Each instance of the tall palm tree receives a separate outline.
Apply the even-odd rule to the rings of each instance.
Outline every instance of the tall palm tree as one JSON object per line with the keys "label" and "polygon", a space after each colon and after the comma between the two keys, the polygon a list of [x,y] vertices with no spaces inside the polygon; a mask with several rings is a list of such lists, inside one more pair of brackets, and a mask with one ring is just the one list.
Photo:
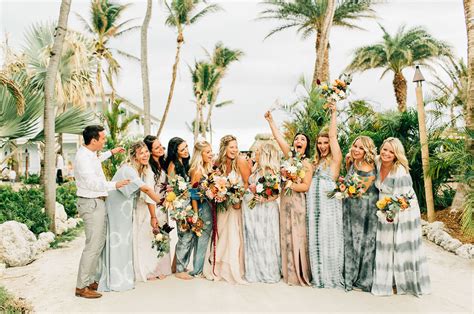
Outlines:
{"label": "tall palm tree", "polygon": [[[167,101],[157,134],[158,138],[159,137],[166,121],[173,95],[175,85],[181,47],[184,43],[184,30],[185,26],[194,24],[203,17],[208,14],[220,10],[220,6],[216,4],[209,4],[208,6],[206,0],[170,0],[170,4],[167,0],[165,2],[168,12],[168,16],[165,24],[176,29],[177,33],[177,47],[175,57],[175,61],[172,70],[172,77]],[[205,5],[202,9],[200,4]]]}
{"label": "tall palm tree", "polygon": [[422,64],[430,66],[426,63],[442,56],[451,56],[451,48],[448,43],[438,40],[428,33],[425,28],[419,26],[406,30],[405,26],[401,26],[393,36],[388,33],[384,27],[380,26],[383,32],[383,40],[375,44],[362,47],[357,49],[354,54],[354,58],[347,68],[350,72],[365,71],[371,69],[380,68],[384,69],[381,77],[390,72],[394,73],[393,84],[394,90],[399,112],[406,112],[407,82],[403,74],[403,70],[408,67],[412,67],[416,64]]}
{"label": "tall palm tree", "polygon": [[330,47],[328,38],[331,25],[353,29],[363,29],[354,23],[361,18],[371,18],[375,16],[373,11],[370,7],[374,0],[339,0],[336,5],[335,0],[297,0],[293,1],[277,0],[266,0],[262,2],[269,7],[261,12],[260,19],[274,19],[284,21],[284,24],[272,30],[266,37],[267,38],[278,32],[291,28],[296,28],[298,33],[305,39],[315,33],[315,47],[316,57],[313,75],[313,80],[312,84],[316,85],[317,78],[323,81],[329,81],[329,57],[328,52]]}
{"label": "tall palm tree", "polygon": [[151,19],[152,9],[152,0],[147,0],[147,5],[146,12],[141,29],[141,64],[142,86],[143,101],[144,113],[144,129],[145,135],[150,134],[151,123],[150,114],[150,90],[149,79],[148,66],[147,37],[149,24]]}
{"label": "tall palm tree", "polygon": [[216,88],[220,75],[220,73],[215,65],[211,63],[201,61],[195,63],[194,69],[191,70],[194,94],[196,98],[196,118],[194,122],[194,141],[197,141],[199,132],[205,139],[207,125],[204,124],[203,111],[205,106],[210,104],[211,98],[211,94]]}
{"label": "tall palm tree", "polygon": [[225,46],[220,41],[216,44],[212,57],[208,52],[208,56],[211,58],[211,62],[215,67],[219,74],[218,78],[213,90],[210,95],[210,100],[208,112],[207,117],[205,123],[205,129],[209,129],[212,133],[211,122],[211,118],[213,107],[218,106],[222,106],[230,103],[229,101],[223,102],[219,104],[216,104],[217,99],[220,89],[220,84],[222,79],[225,75],[230,64],[236,61],[239,61],[242,56],[244,55],[243,51],[236,49],[231,49]]}
{"label": "tall palm tree", "polygon": [[[467,31],[468,53],[467,51],[468,58],[467,62],[468,68],[468,94],[466,106],[466,126],[469,131],[474,132],[474,5],[473,1],[469,0],[463,0],[465,17],[465,22]],[[468,150],[474,155],[474,142],[472,138],[468,138],[467,142],[466,140]]]}
{"label": "tall palm tree", "polygon": [[45,209],[51,219],[51,224],[50,229],[55,232],[56,189],[55,174],[55,127],[54,123],[55,119],[55,101],[54,94],[55,82],[61,56],[64,39],[66,35],[67,25],[71,2],[70,0],[62,0],[59,13],[58,24],[56,28],[54,43],[50,52],[50,57],[45,79],[45,86],[44,93],[45,97],[44,116],[45,142],[44,162],[45,184]]}
{"label": "tall palm tree", "polygon": [[[113,81],[113,77],[119,74],[120,66],[114,55],[116,53],[128,58],[138,60],[137,58],[121,50],[116,49],[109,47],[109,40],[119,37],[129,32],[140,28],[140,26],[128,26],[135,19],[130,19],[123,21],[120,20],[121,15],[131,4],[121,4],[108,0],[91,0],[91,23],[87,22],[83,17],[77,15],[84,25],[87,31],[94,36],[94,53],[97,60],[96,79],[100,92],[103,113],[107,112],[107,104],[105,96],[104,85],[102,77],[104,73],[112,91],[111,96],[111,102],[112,104],[115,93]],[[104,71],[104,60],[108,68]]]}

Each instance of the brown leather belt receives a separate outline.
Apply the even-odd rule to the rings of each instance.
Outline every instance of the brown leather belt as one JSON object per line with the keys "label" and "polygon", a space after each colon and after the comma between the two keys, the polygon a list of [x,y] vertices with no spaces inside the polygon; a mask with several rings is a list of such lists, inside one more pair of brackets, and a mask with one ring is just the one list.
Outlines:
{"label": "brown leather belt", "polygon": [[106,197],[105,196],[101,196],[93,198],[88,198],[80,196],[78,196],[78,198],[87,199],[99,199],[105,202],[106,201]]}

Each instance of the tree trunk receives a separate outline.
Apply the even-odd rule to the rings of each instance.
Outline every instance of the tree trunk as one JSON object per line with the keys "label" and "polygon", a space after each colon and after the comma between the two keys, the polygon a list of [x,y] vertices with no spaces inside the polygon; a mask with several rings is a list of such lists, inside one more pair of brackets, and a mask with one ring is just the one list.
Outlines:
{"label": "tree trunk", "polygon": [[330,46],[329,41],[327,47],[325,50],[324,61],[321,75],[324,79],[324,80],[329,82],[330,80],[329,61],[329,52]]}
{"label": "tree trunk", "polygon": [[51,231],[55,233],[55,207],[56,193],[55,170],[55,105],[54,92],[56,73],[57,73],[64,40],[66,34],[68,17],[70,10],[71,0],[62,0],[61,3],[58,24],[56,29],[54,43],[50,55],[50,60],[47,69],[45,80],[45,96],[44,119],[45,148],[44,158],[45,162],[44,166],[45,170],[45,209],[51,219]]}
{"label": "tree trunk", "polygon": [[321,74],[317,71],[318,63],[318,51],[320,50],[319,45],[320,47],[321,35],[319,28],[316,32],[315,51],[316,56],[315,58],[315,62],[313,75],[312,86],[316,86],[317,85],[317,81],[318,79],[321,81],[326,81],[319,75]]}
{"label": "tree trunk", "polygon": [[144,116],[144,131],[145,135],[151,134],[150,104],[150,96],[149,77],[148,68],[147,45],[147,32],[149,25],[151,17],[152,9],[152,0],[147,0],[147,7],[145,16],[141,30],[141,63],[142,85],[143,98]]}
{"label": "tree trunk", "polygon": [[[473,123],[474,117],[474,113],[473,109],[474,105],[474,19],[474,1],[470,0],[463,0],[464,6],[465,20],[467,32],[468,52],[467,50],[468,62],[468,94],[466,108],[466,116],[465,118],[466,128],[471,131],[474,131],[474,127]],[[474,155],[474,142],[468,133],[466,137],[466,148]]]}
{"label": "tree trunk", "polygon": [[102,58],[99,58],[97,65],[97,72],[96,74],[97,78],[96,78],[98,86],[99,86],[99,90],[101,98],[101,102],[102,114],[104,115],[108,108],[107,107],[106,99],[105,97],[105,93],[103,85],[102,76],[102,68],[101,61],[102,63]]}
{"label": "tree trunk", "polygon": [[209,104],[209,108],[205,123],[205,128],[207,129],[209,126],[210,137],[212,143],[212,137],[211,120],[212,110],[214,106],[214,102],[213,102]]}
{"label": "tree trunk", "polygon": [[[328,73],[324,73],[325,65],[325,58],[327,53],[329,40],[330,31],[331,29],[335,11],[335,0],[327,0],[327,6],[323,22],[320,31],[319,46],[317,43],[316,52],[317,56],[316,60],[315,73],[313,77],[313,86],[315,85],[316,81],[314,77],[318,75],[322,78],[319,78],[324,81],[329,81]],[[316,41],[318,42],[318,38]]]}
{"label": "tree trunk", "polygon": [[165,123],[169,110],[173,95],[175,84],[177,72],[177,68],[179,63],[179,58],[180,50],[184,42],[184,40],[182,30],[180,26],[178,26],[177,49],[176,51],[175,62],[173,66],[172,73],[172,79],[166,106],[160,124],[159,129],[157,133],[157,137],[159,137],[161,133]]}
{"label": "tree trunk", "polygon": [[202,101],[202,105],[200,106],[200,110],[199,115],[200,113],[199,120],[199,125],[201,134],[204,140],[206,137],[206,126],[204,123],[203,112],[206,100],[207,101],[208,94],[206,93],[204,93]]}
{"label": "tree trunk", "polygon": [[407,82],[402,73],[403,72],[398,72],[400,73],[395,73],[394,77],[393,82],[394,91],[398,107],[399,112],[405,112],[407,108],[406,109],[407,88]]}

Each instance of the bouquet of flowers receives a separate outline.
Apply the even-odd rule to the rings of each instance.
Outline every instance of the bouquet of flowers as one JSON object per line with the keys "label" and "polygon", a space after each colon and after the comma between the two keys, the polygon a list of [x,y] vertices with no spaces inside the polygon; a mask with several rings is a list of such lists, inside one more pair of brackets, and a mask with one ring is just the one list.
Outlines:
{"label": "bouquet of flowers", "polygon": [[180,231],[185,232],[190,230],[195,233],[198,237],[202,235],[202,230],[204,226],[204,222],[193,209],[191,205],[187,205],[186,207],[176,207],[170,211],[170,218],[176,222],[178,226]]}
{"label": "bouquet of flowers", "polygon": [[376,205],[379,210],[377,212],[377,216],[382,217],[380,218],[385,218],[387,222],[392,223],[394,220],[398,212],[403,211],[409,208],[410,204],[409,205],[410,200],[414,198],[413,194],[408,193],[397,196],[385,197],[377,202]]}
{"label": "bouquet of flowers", "polygon": [[218,170],[215,170],[206,178],[202,180],[198,186],[199,192],[202,198],[206,197],[217,204],[225,202],[226,198],[227,190],[228,186],[228,182],[226,177],[222,176]]}
{"label": "bouquet of flowers", "polygon": [[293,183],[301,183],[306,174],[304,168],[302,160],[302,156],[298,153],[294,153],[290,151],[287,158],[284,159],[281,165],[281,177],[283,182],[286,182],[284,186],[285,190],[285,195],[291,195],[292,191],[289,187]]}
{"label": "bouquet of flowers", "polygon": [[227,192],[227,206],[228,204],[232,205],[236,205],[239,204],[242,200],[245,193],[245,189],[241,181],[238,176],[228,176],[227,179],[228,183]]}
{"label": "bouquet of flowers", "polygon": [[352,198],[362,198],[365,192],[364,189],[364,182],[368,181],[368,178],[363,178],[356,173],[353,174],[353,175],[347,178],[339,177],[336,183],[336,188],[332,191],[328,193],[328,197],[333,198],[339,199]]}
{"label": "bouquet of flowers", "polygon": [[155,228],[153,229],[153,233],[154,237],[152,241],[152,248],[156,248],[158,254],[156,258],[160,258],[170,251],[170,238],[169,234],[174,228],[165,223],[161,228]]}
{"label": "bouquet of flowers", "polygon": [[348,94],[348,85],[350,85],[352,79],[350,75],[344,75],[339,78],[341,79],[337,79],[331,84],[327,83],[323,83],[319,80],[317,80],[317,85],[319,86],[319,90],[322,96],[326,99],[326,103],[323,108],[327,109],[329,103],[335,103],[346,98]]}
{"label": "bouquet of flowers", "polygon": [[249,204],[249,208],[253,209],[256,205],[258,201],[257,202],[257,197],[268,199],[274,196],[278,196],[280,192],[279,178],[275,175],[267,174],[260,177],[257,181],[257,183],[251,184],[249,187],[250,192],[255,196],[250,200]]}
{"label": "bouquet of flowers", "polygon": [[176,176],[169,179],[168,184],[164,188],[165,194],[159,205],[161,205],[161,209],[165,212],[169,210],[170,211],[174,210],[177,208],[183,208],[189,201],[190,196],[189,195],[189,185],[182,176]]}

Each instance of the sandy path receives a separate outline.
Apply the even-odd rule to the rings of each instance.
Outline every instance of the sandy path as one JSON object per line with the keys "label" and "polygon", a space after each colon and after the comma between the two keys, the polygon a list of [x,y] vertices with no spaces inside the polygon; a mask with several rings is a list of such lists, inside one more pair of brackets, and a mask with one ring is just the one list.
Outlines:
{"label": "sandy path", "polygon": [[144,311],[165,312],[186,311],[184,312],[275,311],[296,312],[300,311],[377,312],[473,312],[473,279],[474,261],[466,260],[444,251],[432,243],[425,241],[425,249],[428,256],[433,290],[433,294],[419,298],[411,296],[376,297],[368,293],[356,292],[347,293],[341,290],[291,287],[283,283],[273,284],[254,284],[234,286],[223,282],[211,282],[204,279],[197,279],[190,281],[184,281],[171,277],[164,280],[138,284],[134,290],[120,293],[106,293],[101,299],[91,300],[75,297],[74,292],[77,268],[84,241],[82,236],[69,243],[67,248],[46,251],[40,259],[27,266],[7,269],[0,282],[18,296],[24,297],[31,301],[37,312],[135,312]]}

